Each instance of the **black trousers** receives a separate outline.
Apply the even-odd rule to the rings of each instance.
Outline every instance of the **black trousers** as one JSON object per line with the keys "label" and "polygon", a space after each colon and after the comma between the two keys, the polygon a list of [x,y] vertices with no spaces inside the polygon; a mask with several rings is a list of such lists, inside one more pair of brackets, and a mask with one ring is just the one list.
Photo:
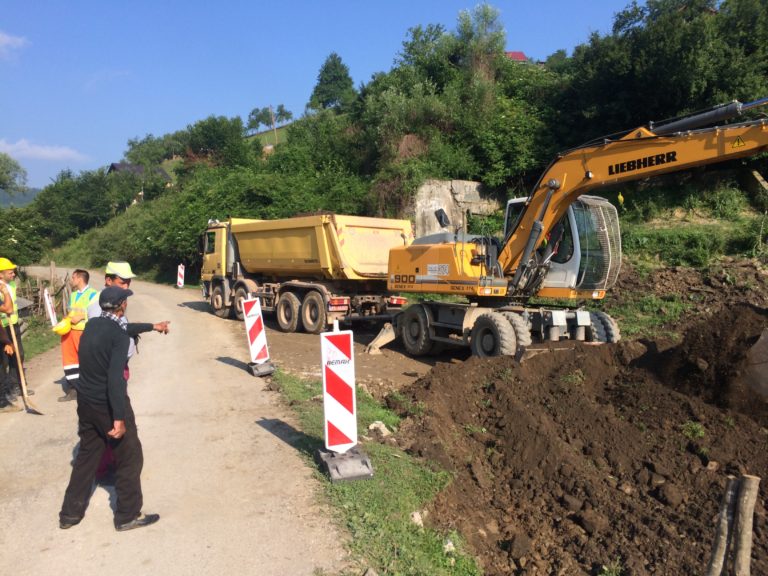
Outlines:
{"label": "black trousers", "polygon": [[[2,348],[2,379],[3,385],[7,385],[9,389],[20,387],[20,380],[18,368],[18,362],[15,355],[7,355]],[[24,351],[19,324],[18,323],[13,326],[15,333],[21,359],[23,365],[24,357]],[[13,341],[10,333],[11,327],[0,327],[0,328],[6,332],[8,341],[11,342]]]}
{"label": "black trousers", "polygon": [[80,439],[79,449],[74,462],[69,484],[66,490],[59,518],[68,521],[77,520],[83,518],[91,494],[96,472],[107,444],[111,446],[116,462],[116,476],[115,487],[117,498],[114,520],[116,524],[123,524],[131,521],[139,516],[143,503],[140,477],[143,465],[143,456],[142,447],[138,437],[134,414],[129,399],[126,397],[125,434],[120,440],[112,440],[106,435],[113,427],[113,419],[107,407],[91,406],[78,395],[78,432]]}

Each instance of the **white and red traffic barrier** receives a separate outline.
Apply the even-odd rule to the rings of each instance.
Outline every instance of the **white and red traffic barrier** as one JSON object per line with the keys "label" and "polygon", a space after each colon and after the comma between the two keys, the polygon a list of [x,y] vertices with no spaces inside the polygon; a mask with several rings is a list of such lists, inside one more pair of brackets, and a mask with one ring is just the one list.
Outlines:
{"label": "white and red traffic barrier", "polygon": [[177,288],[183,288],[184,284],[185,268],[184,264],[179,264],[177,270]]}
{"label": "white and red traffic barrier", "polygon": [[321,351],[323,374],[323,388],[325,443],[326,449],[339,453],[345,453],[357,444],[356,394],[355,387],[355,374],[352,330],[321,333]]}
{"label": "white and red traffic barrier", "polygon": [[251,362],[249,366],[254,376],[265,376],[271,374],[275,369],[270,360],[269,352],[259,297],[242,301],[244,319],[250,355]]}

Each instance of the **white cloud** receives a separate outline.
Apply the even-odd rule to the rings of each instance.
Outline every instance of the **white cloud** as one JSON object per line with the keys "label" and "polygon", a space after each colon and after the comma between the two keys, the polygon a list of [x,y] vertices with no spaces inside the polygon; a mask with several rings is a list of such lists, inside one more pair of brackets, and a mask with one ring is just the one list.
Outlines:
{"label": "white cloud", "polygon": [[29,44],[26,38],[23,37],[13,36],[0,31],[0,60],[5,60],[9,59],[14,55],[14,51],[18,50]]}
{"label": "white cloud", "polygon": [[9,143],[4,139],[0,139],[0,151],[7,154],[15,159],[28,159],[54,161],[67,161],[82,162],[88,160],[87,156],[71,148],[64,146],[54,146],[34,144],[25,139],[21,139],[14,143]]}

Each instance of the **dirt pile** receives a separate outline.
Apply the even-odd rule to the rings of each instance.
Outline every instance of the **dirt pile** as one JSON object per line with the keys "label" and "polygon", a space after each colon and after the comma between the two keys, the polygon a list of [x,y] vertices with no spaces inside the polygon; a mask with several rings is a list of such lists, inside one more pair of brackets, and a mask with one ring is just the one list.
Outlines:
{"label": "dirt pile", "polygon": [[[715,310],[699,324],[693,324],[680,345],[662,350],[652,342],[628,342],[613,346],[580,346],[533,357],[520,365],[510,358],[469,359],[462,363],[437,365],[428,375],[391,398],[390,405],[407,416],[398,436],[403,447],[455,472],[455,480],[433,505],[432,520],[443,528],[459,528],[481,560],[487,574],[597,574],[602,566],[619,560],[626,574],[693,574],[705,571],[727,474],[749,473],[765,477],[768,470],[768,435],[765,402],[746,389],[732,386],[746,344],[754,340],[768,321],[764,309],[733,306]],[[768,575],[768,532],[766,502],[768,478],[763,479],[756,513],[752,572]]]}

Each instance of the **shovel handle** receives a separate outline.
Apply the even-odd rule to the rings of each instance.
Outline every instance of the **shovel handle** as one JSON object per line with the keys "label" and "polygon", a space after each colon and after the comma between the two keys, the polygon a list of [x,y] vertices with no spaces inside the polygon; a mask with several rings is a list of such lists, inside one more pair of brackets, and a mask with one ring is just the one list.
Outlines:
{"label": "shovel handle", "polygon": [[25,376],[23,366],[23,362],[21,358],[18,343],[15,332],[15,326],[9,322],[9,330],[13,344],[14,354],[16,357],[23,401],[27,409],[27,411],[35,414],[42,415],[31,403],[28,395]]}

